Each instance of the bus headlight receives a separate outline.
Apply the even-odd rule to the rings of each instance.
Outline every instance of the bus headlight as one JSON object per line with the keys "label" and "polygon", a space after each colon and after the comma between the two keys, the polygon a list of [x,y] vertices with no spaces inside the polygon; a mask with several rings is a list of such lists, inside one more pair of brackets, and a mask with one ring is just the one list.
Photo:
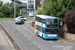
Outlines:
{"label": "bus headlight", "polygon": [[58,28],[58,30],[59,30],[59,29]]}

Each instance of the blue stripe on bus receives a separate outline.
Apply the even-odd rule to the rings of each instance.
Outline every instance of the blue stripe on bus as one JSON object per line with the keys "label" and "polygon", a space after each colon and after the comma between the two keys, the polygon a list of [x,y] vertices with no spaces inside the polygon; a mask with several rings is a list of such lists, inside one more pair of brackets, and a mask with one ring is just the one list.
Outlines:
{"label": "blue stripe on bus", "polygon": [[40,31],[38,31],[38,35],[40,36]]}
{"label": "blue stripe on bus", "polygon": [[44,18],[47,19],[59,19],[56,17],[52,18]]}
{"label": "blue stripe on bus", "polygon": [[46,39],[58,39],[58,34],[54,37],[55,36],[51,37],[53,36],[50,37],[46,34],[45,33],[43,38]]}

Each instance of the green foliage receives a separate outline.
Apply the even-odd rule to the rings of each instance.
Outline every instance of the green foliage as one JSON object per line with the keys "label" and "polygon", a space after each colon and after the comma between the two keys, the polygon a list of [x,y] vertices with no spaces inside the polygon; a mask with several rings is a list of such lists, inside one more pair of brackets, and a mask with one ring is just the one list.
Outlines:
{"label": "green foliage", "polygon": [[63,21],[63,19],[61,18],[59,18],[59,21]]}
{"label": "green foliage", "polygon": [[11,18],[0,18],[0,21],[8,21],[9,19],[13,19]]}
{"label": "green foliage", "polygon": [[0,8],[2,6],[3,2],[0,0]]}
{"label": "green foliage", "polygon": [[16,17],[21,16],[22,16],[24,15],[20,13],[16,13]]}
{"label": "green foliage", "polygon": [[[75,9],[75,0],[44,0],[44,3],[42,7],[41,6],[42,10],[43,11],[41,11],[37,9],[37,14],[41,14],[53,16],[58,17],[63,19],[65,14],[66,13],[70,10]],[[61,19],[60,18],[60,20],[61,20]]]}
{"label": "green foliage", "polygon": [[41,9],[40,11],[39,6],[37,6],[37,14],[41,14]]}
{"label": "green foliage", "polygon": [[[2,5],[0,8],[0,18],[5,18],[3,17],[10,18],[14,18],[14,5],[12,4],[7,3],[3,4],[4,5],[0,4]],[[19,16],[23,15],[19,13],[19,6],[17,4],[15,9],[16,9],[15,13],[16,11],[16,17]],[[1,0],[0,2],[1,3]]]}
{"label": "green foliage", "polygon": [[3,18],[5,17],[2,13],[1,11],[0,13],[0,17]]}
{"label": "green foliage", "polygon": [[33,17],[25,17],[28,19],[33,19]]}
{"label": "green foliage", "polygon": [[2,12],[5,17],[10,17],[10,7],[6,5],[2,5],[1,9],[2,7]]}

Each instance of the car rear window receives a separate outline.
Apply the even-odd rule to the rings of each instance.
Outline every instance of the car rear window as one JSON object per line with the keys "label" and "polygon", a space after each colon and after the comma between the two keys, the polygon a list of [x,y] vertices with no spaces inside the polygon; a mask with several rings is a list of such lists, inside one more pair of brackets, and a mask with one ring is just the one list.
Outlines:
{"label": "car rear window", "polygon": [[19,17],[22,18],[26,18],[24,17]]}

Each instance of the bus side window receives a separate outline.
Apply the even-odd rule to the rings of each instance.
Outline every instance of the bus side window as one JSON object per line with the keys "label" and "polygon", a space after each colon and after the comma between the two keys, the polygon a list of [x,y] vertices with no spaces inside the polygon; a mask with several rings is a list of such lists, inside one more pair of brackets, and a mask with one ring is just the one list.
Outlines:
{"label": "bus side window", "polygon": [[42,33],[46,32],[45,31],[45,28],[42,28]]}
{"label": "bus side window", "polygon": [[43,21],[41,20],[43,19],[39,18],[39,22]]}
{"label": "bus side window", "polygon": [[45,19],[42,19],[42,23],[46,24],[45,23]]}
{"label": "bus side window", "polygon": [[38,21],[38,17],[36,17],[36,21]]}
{"label": "bus side window", "polygon": [[39,21],[39,17],[36,17],[36,21],[40,22]]}
{"label": "bus side window", "polygon": [[36,24],[36,29],[39,31],[41,31],[41,27],[37,25]]}
{"label": "bus side window", "polygon": [[41,18],[38,18],[38,22],[41,22]]}

